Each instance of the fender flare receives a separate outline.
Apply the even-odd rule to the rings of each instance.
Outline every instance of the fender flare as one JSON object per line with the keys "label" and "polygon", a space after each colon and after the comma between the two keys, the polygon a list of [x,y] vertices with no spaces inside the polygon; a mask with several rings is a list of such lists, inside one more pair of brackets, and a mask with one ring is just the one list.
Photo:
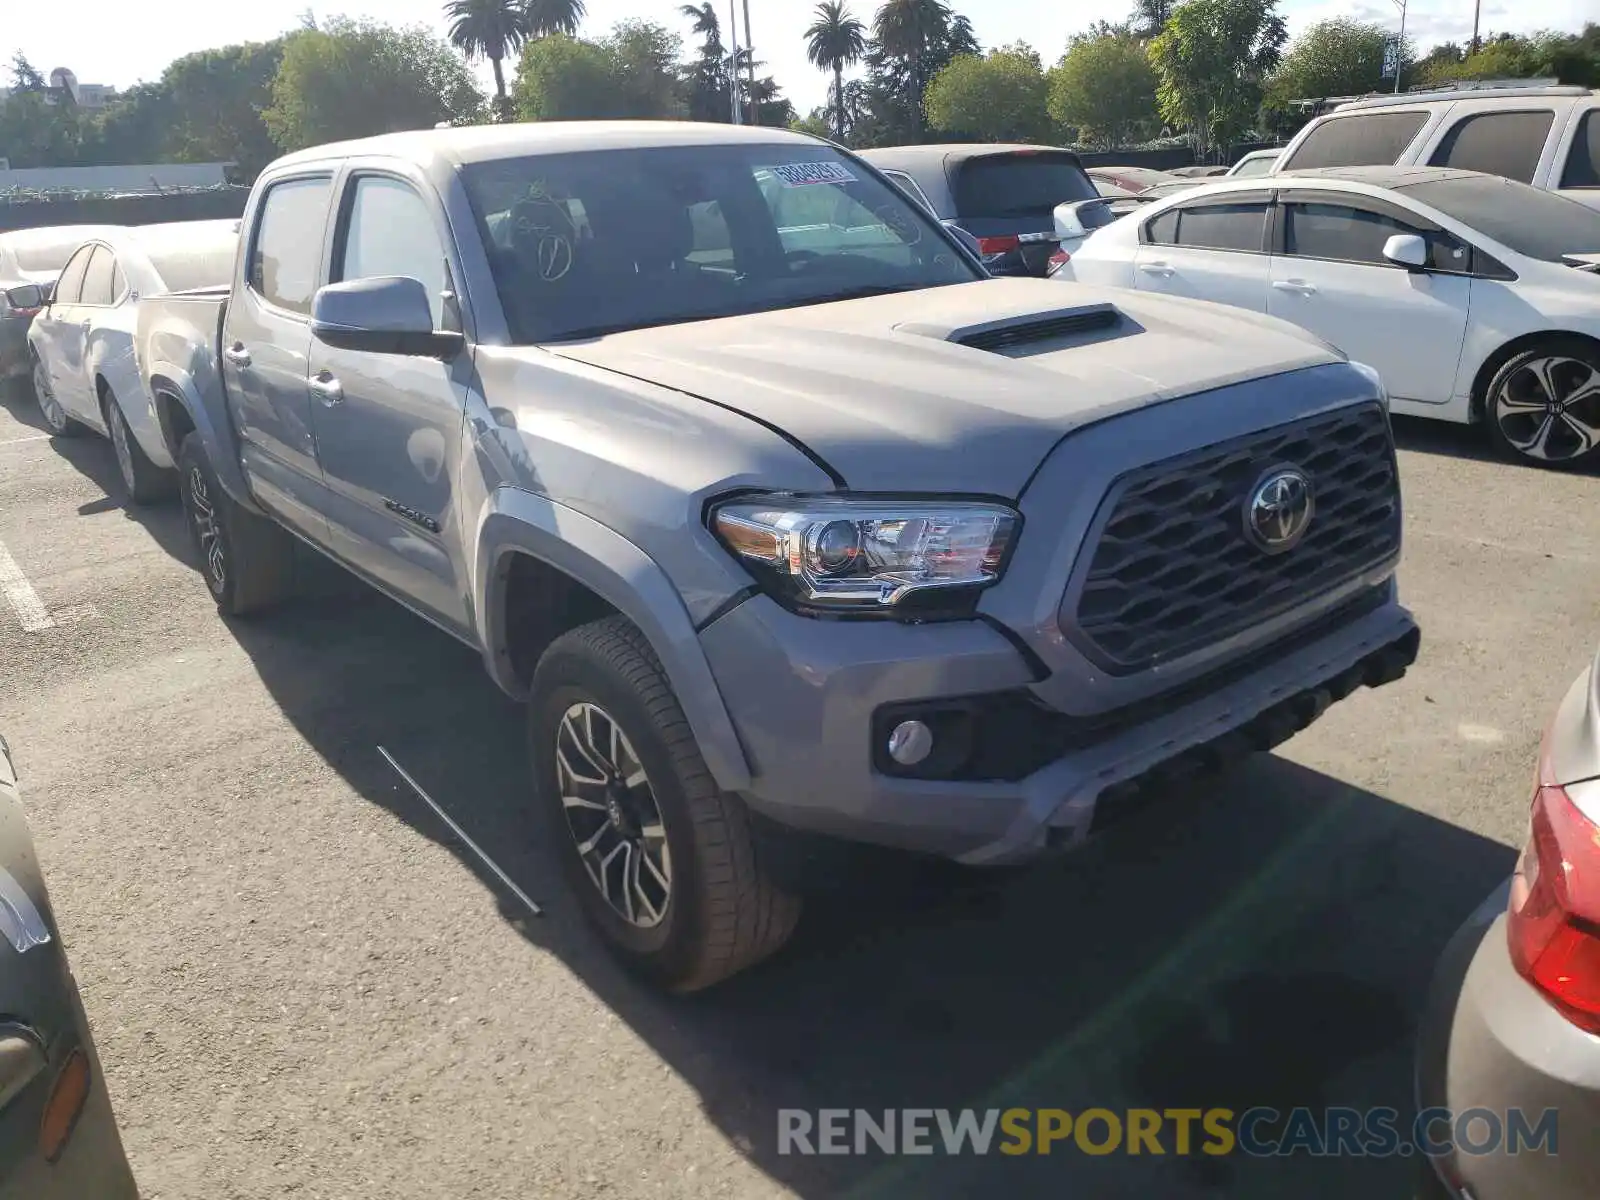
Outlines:
{"label": "fender flare", "polygon": [[211,467],[224,490],[232,500],[253,513],[262,514],[254,500],[235,449],[236,443],[231,429],[219,431],[202,399],[198,386],[188,371],[173,363],[163,361],[150,364],[145,374],[163,439],[173,451],[172,456],[175,463],[180,440],[169,425],[161,399],[164,394],[181,405],[201,440]]}
{"label": "fender flare", "polygon": [[694,735],[702,757],[719,787],[729,792],[747,789],[752,781],[749,765],[689,614],[675,586],[651,557],[621,534],[574,509],[520,488],[500,487],[487,500],[478,521],[473,580],[479,638],[490,675],[513,699],[527,699],[527,690],[515,676],[506,646],[504,595],[510,555],[520,553],[539,559],[588,587],[640,628],[655,651]]}

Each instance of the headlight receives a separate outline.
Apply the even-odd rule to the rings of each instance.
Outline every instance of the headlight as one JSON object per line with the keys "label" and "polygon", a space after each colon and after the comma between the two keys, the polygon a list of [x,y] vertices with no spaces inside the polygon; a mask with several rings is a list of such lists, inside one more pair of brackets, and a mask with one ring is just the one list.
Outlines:
{"label": "headlight", "polygon": [[803,611],[868,614],[908,617],[970,615],[980,590],[999,580],[1020,518],[1015,511],[1000,505],[966,502],[863,500],[776,495],[733,500],[716,506],[711,515],[711,529],[777,599]]}
{"label": "headlight", "polygon": [[1348,364],[1366,378],[1376,390],[1377,395],[1385,409],[1389,409],[1389,396],[1381,376],[1377,369],[1367,364],[1351,359]]}

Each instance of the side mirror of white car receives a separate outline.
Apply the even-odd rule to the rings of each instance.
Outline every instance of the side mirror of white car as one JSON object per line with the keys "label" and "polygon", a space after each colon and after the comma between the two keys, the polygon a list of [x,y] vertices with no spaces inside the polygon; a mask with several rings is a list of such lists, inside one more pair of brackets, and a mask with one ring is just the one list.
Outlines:
{"label": "side mirror of white car", "polygon": [[1428,245],[1422,237],[1414,234],[1392,235],[1386,240],[1382,251],[1383,257],[1390,262],[1415,272],[1425,270],[1428,260]]}

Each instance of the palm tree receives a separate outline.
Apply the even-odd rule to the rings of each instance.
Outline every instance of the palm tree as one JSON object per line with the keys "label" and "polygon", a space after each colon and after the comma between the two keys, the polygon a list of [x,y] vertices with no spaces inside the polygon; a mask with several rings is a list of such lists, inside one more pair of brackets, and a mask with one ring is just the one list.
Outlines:
{"label": "palm tree", "polygon": [[948,35],[953,14],[949,6],[939,0],[886,0],[874,16],[874,35],[884,55],[903,60],[908,64],[916,102],[915,120],[919,134],[923,125],[922,106],[927,80],[925,60],[930,49]]}
{"label": "palm tree", "polygon": [[720,23],[712,0],[704,0],[699,4],[681,4],[679,13],[692,21],[692,33],[703,38],[703,55],[707,58],[723,59],[725,53],[720,38]]}
{"label": "palm tree", "polygon": [[866,52],[866,25],[850,14],[844,0],[822,0],[815,8],[816,19],[806,31],[808,60],[817,68],[834,73],[835,135],[841,142],[845,136],[844,69],[857,63]]}
{"label": "palm tree", "polygon": [[522,6],[525,13],[530,37],[536,39],[558,33],[569,35],[575,34],[586,13],[585,0],[523,0]]}
{"label": "palm tree", "polygon": [[451,21],[449,36],[452,43],[470,59],[485,58],[491,63],[497,91],[497,107],[503,117],[509,106],[502,60],[516,54],[530,36],[524,0],[449,0],[445,7],[446,15]]}

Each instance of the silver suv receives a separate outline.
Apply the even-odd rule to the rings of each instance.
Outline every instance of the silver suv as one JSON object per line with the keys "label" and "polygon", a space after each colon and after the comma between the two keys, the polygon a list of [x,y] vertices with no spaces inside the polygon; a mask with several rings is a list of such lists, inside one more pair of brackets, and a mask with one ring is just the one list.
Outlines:
{"label": "silver suv", "polygon": [[1273,175],[1318,168],[1398,164],[1442,166],[1498,175],[1560,194],[1600,209],[1600,95],[1583,87],[1548,86],[1456,87],[1370,97],[1346,103],[1308,124],[1290,143],[1274,165]]}

